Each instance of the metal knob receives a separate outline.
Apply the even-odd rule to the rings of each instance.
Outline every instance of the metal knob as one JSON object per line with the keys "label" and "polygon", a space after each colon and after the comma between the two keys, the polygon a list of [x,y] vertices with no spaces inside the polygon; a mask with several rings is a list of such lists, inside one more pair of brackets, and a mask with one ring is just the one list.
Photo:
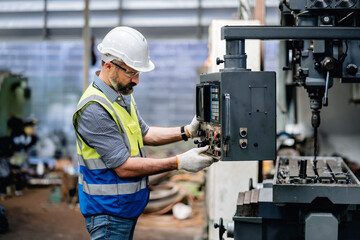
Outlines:
{"label": "metal knob", "polygon": [[325,71],[330,71],[334,69],[335,68],[335,64],[336,60],[335,59],[330,57],[326,57],[321,63],[322,67]]}
{"label": "metal knob", "polygon": [[219,65],[222,63],[224,63],[224,60],[223,60],[218,57],[217,59],[216,57],[216,64]]}
{"label": "metal knob", "polygon": [[348,64],[346,68],[346,72],[350,75],[351,75],[355,76],[358,71],[358,69],[357,65],[353,64]]}

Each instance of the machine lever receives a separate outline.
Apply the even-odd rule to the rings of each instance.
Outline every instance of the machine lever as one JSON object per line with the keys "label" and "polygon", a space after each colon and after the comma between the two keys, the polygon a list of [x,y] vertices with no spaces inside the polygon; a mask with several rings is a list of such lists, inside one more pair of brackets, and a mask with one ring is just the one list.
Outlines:
{"label": "machine lever", "polygon": [[326,81],[325,88],[325,93],[323,102],[323,106],[328,106],[328,91],[329,77],[330,73],[331,72],[327,71]]}
{"label": "machine lever", "polygon": [[219,223],[214,223],[214,228],[216,228],[214,229],[219,228],[219,240],[224,240],[223,237],[223,235],[227,229],[226,229],[223,224],[223,220],[221,217],[219,220]]}
{"label": "machine lever", "polygon": [[285,66],[281,69],[284,71],[287,71],[291,69],[289,66]]}
{"label": "machine lever", "polygon": [[251,177],[249,180],[249,191],[253,190],[254,189],[253,184],[253,180]]}

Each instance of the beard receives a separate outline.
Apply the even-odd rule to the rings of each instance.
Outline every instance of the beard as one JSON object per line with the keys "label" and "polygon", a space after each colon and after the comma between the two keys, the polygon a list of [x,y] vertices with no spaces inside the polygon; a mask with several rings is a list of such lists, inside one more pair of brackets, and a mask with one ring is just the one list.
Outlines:
{"label": "beard", "polygon": [[125,85],[121,84],[123,83],[118,82],[118,80],[117,76],[114,76],[114,75],[109,78],[111,84],[116,91],[123,95],[130,95],[133,91],[133,87],[136,86],[136,83],[131,82]]}

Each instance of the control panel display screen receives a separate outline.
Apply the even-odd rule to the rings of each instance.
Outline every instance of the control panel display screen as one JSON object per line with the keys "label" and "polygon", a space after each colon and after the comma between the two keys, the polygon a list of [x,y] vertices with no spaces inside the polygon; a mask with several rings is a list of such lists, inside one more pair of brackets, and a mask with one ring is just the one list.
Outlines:
{"label": "control panel display screen", "polygon": [[198,84],[196,87],[196,111],[197,119],[201,121],[210,122],[219,122],[220,120],[220,106],[219,85],[217,84],[211,83],[204,83],[202,84]]}

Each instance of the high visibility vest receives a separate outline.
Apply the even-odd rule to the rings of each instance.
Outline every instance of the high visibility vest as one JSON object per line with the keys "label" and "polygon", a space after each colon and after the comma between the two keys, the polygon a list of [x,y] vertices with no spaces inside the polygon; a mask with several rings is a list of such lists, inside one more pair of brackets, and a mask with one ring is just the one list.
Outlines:
{"label": "high visibility vest", "polygon": [[138,217],[142,213],[148,202],[149,194],[147,177],[121,178],[117,175],[115,171],[106,167],[104,162],[94,148],[90,147],[81,137],[77,132],[77,119],[82,110],[89,104],[94,103],[100,103],[116,123],[118,127],[119,133],[123,135],[125,143],[131,157],[141,156],[145,158],[142,136],[135,108],[135,101],[131,95],[131,115],[122,107],[118,103],[113,103],[99,90],[92,86],[92,83],[84,93],[79,101],[77,109],[73,117],[73,123],[76,131],[77,145],[77,150],[80,168],[79,185],[79,200],[81,212],[84,216],[88,216],[96,214],[109,214],[121,217],[128,218]]}

